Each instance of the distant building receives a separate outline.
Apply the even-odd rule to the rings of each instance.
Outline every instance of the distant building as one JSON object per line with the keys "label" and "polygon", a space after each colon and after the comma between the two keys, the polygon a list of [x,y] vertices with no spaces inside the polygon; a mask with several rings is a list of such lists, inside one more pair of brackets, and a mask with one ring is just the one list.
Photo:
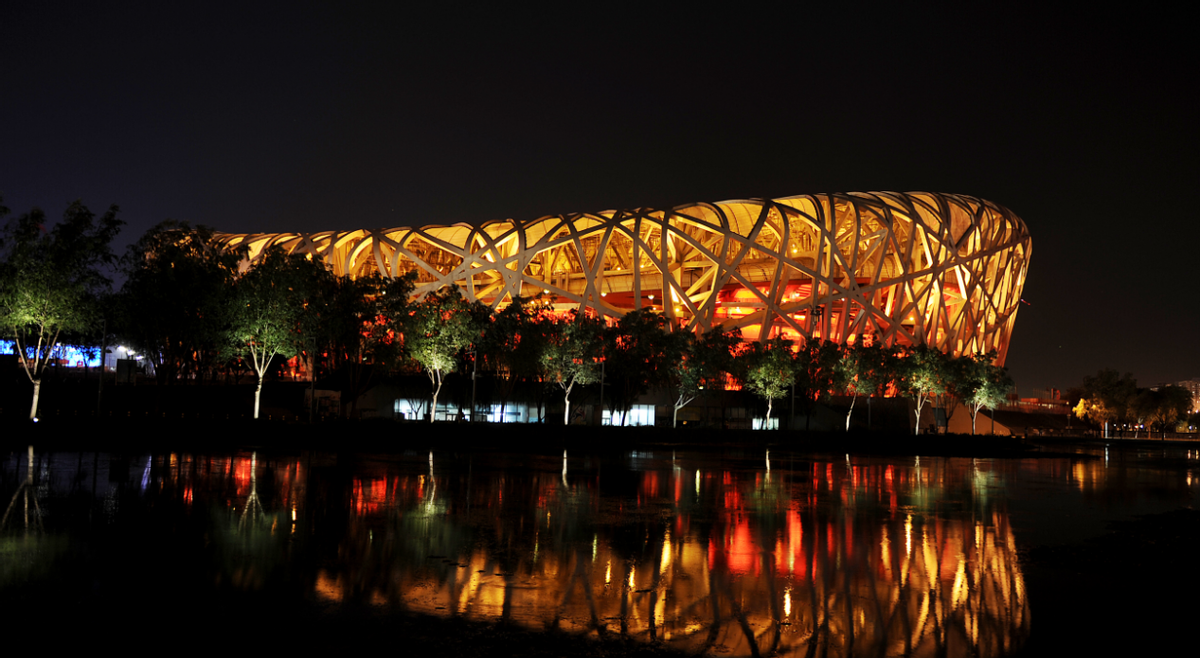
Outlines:
{"label": "distant building", "polygon": [[1176,383],[1175,385],[1186,389],[1192,394],[1192,402],[1191,413],[1200,413],[1200,378],[1193,378],[1193,379]]}

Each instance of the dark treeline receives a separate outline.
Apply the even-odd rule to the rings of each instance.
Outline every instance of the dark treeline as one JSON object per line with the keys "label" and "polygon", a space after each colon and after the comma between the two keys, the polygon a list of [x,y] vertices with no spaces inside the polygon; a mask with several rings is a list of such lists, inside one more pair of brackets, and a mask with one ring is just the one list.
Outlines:
{"label": "dark treeline", "polygon": [[[447,377],[463,371],[490,381],[488,398],[503,409],[521,391],[535,390],[562,402],[564,423],[572,422],[572,403],[581,389],[604,383],[600,396],[615,420],[649,392],[665,393],[673,403],[673,419],[705,391],[741,387],[764,399],[769,422],[776,401],[790,394],[804,412],[833,395],[849,395],[847,430],[858,401],[889,394],[911,397],[918,422],[924,407],[963,405],[974,419],[980,409],[1002,403],[1013,384],[991,353],[952,357],[926,346],[886,347],[867,335],[846,346],[821,341],[793,342],[781,337],[743,343],[739,331],[674,332],[664,317],[642,309],[608,322],[591,313],[555,312],[549,299],[513,299],[498,310],[465,299],[451,285],[413,300],[414,278],[338,277],[312,259],[275,250],[244,272],[244,253],[218,251],[211,246],[212,229],[169,220],[151,229],[118,258],[109,247],[121,225],[115,206],[99,219],[78,202],[52,230],[38,209],[7,222],[0,238],[0,323],[17,361],[34,388],[29,418],[36,417],[41,380],[60,345],[70,344],[99,350],[121,344],[150,361],[158,385],[255,381],[254,416],[258,416],[263,385],[284,368],[305,373],[309,381],[335,382],[342,393],[343,415],[354,417],[356,400],[372,386],[392,376],[424,374],[430,382],[427,395],[435,410]],[[122,274],[124,285],[113,291],[110,276]]]}
{"label": "dark treeline", "polygon": [[1155,431],[1164,432],[1174,431],[1183,423],[1193,426],[1200,424],[1200,414],[1191,413],[1193,402],[1191,392],[1180,386],[1170,385],[1151,388],[1140,388],[1130,373],[1122,375],[1114,369],[1102,369],[1094,376],[1085,377],[1081,387],[1067,391],[1068,398],[1073,404],[1073,413],[1082,419],[1123,432],[1131,432],[1136,439],[1142,431]]}

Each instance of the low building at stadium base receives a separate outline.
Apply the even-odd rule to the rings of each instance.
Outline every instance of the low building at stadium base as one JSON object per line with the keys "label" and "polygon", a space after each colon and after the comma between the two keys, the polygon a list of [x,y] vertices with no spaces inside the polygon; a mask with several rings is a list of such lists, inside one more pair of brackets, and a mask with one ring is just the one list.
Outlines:
{"label": "low building at stadium base", "polygon": [[445,286],[457,286],[465,297],[499,308],[518,296],[549,295],[558,310],[587,309],[613,319],[635,309],[652,309],[665,315],[676,329],[740,328],[746,341],[778,337],[846,343],[868,335],[889,345],[928,344],[955,355],[995,350],[1003,365],[1030,260],[1030,237],[1024,222],[1009,210],[986,200],[956,194],[876,192],[820,194],[682,205],[669,210],[643,209],[550,215],[527,221],[505,220],[482,224],[271,234],[217,234],[215,239],[224,248],[247,248],[247,268],[272,247],[321,259],[338,275],[359,276],[375,271],[389,278],[416,271],[418,297]]}

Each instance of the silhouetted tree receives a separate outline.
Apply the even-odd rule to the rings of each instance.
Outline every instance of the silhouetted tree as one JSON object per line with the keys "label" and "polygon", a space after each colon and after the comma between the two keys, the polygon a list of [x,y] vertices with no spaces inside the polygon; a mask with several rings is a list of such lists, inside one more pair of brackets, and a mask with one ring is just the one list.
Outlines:
{"label": "silhouetted tree", "polygon": [[314,300],[309,303],[301,325],[306,354],[314,380],[320,370],[316,364],[323,362],[325,372],[331,375],[338,374],[341,385],[341,404],[354,414],[358,398],[370,387],[374,371],[398,365],[403,356],[401,335],[403,322],[410,316],[411,306],[410,298],[415,282],[415,272],[391,280],[374,273],[358,277],[329,277],[317,291]]}
{"label": "silhouetted tree", "polygon": [[[1191,393],[1186,389],[1178,386],[1168,385],[1155,389],[1139,389],[1130,404],[1130,413],[1138,425],[1144,423],[1149,424],[1150,430],[1167,431],[1180,421],[1185,419],[1192,403]],[[1135,425],[1135,437],[1138,429]]]}
{"label": "silhouetted tree", "polygon": [[817,402],[828,400],[832,391],[837,385],[839,363],[843,354],[838,344],[823,340],[809,340],[803,344],[796,354],[796,374],[795,387],[806,417],[806,430],[808,429],[813,407]]}
{"label": "silhouetted tree", "polygon": [[538,378],[540,359],[546,343],[546,328],[551,321],[544,315],[544,306],[540,299],[529,299],[517,297],[503,309],[493,315],[491,321],[485,325],[481,345],[484,357],[497,379],[501,405],[501,419],[505,417],[507,406],[519,382],[533,383]]}
{"label": "silhouetted tree", "polygon": [[616,425],[616,412],[621,411],[623,418],[635,401],[649,390],[669,384],[670,360],[680,358],[679,354],[669,353],[677,351],[679,338],[671,336],[664,317],[654,311],[639,309],[627,313],[605,331],[604,354],[606,381],[609,385],[613,424]]}
{"label": "silhouetted tree", "polygon": [[1116,423],[1124,423],[1130,411],[1130,407],[1137,393],[1137,383],[1129,372],[1123,375],[1112,369],[1102,369],[1094,376],[1085,377],[1083,384],[1083,396],[1075,410],[1078,417],[1087,419],[1099,425],[1109,422]]}
{"label": "silhouetted tree", "polygon": [[126,279],[116,299],[113,330],[125,342],[132,345],[152,362],[159,382],[172,382],[181,377],[200,379],[218,365],[231,321],[233,283],[237,275],[241,252],[220,252],[211,245],[212,229],[168,220],[154,226],[129,248],[121,262]]}

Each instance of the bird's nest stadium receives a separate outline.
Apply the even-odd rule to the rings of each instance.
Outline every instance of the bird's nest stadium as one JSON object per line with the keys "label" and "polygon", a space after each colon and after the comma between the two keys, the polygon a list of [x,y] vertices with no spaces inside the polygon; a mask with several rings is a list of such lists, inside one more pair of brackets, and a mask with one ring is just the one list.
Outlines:
{"label": "bird's nest stadium", "polygon": [[891,345],[929,344],[954,355],[996,350],[999,364],[1004,361],[1030,259],[1031,240],[1024,222],[1008,209],[983,199],[955,194],[874,192],[818,194],[683,205],[669,210],[645,209],[550,215],[528,221],[502,220],[483,224],[269,234],[216,234],[222,248],[246,248],[248,268],[272,246],[322,259],[335,274],[355,277],[374,272],[390,278],[416,271],[418,297],[447,285],[457,286],[465,297],[498,308],[517,296],[547,295],[558,310],[587,309],[614,318],[636,309],[652,309],[665,315],[675,327],[701,331],[715,327],[740,328],[746,341],[775,337],[853,342],[864,335]]}

